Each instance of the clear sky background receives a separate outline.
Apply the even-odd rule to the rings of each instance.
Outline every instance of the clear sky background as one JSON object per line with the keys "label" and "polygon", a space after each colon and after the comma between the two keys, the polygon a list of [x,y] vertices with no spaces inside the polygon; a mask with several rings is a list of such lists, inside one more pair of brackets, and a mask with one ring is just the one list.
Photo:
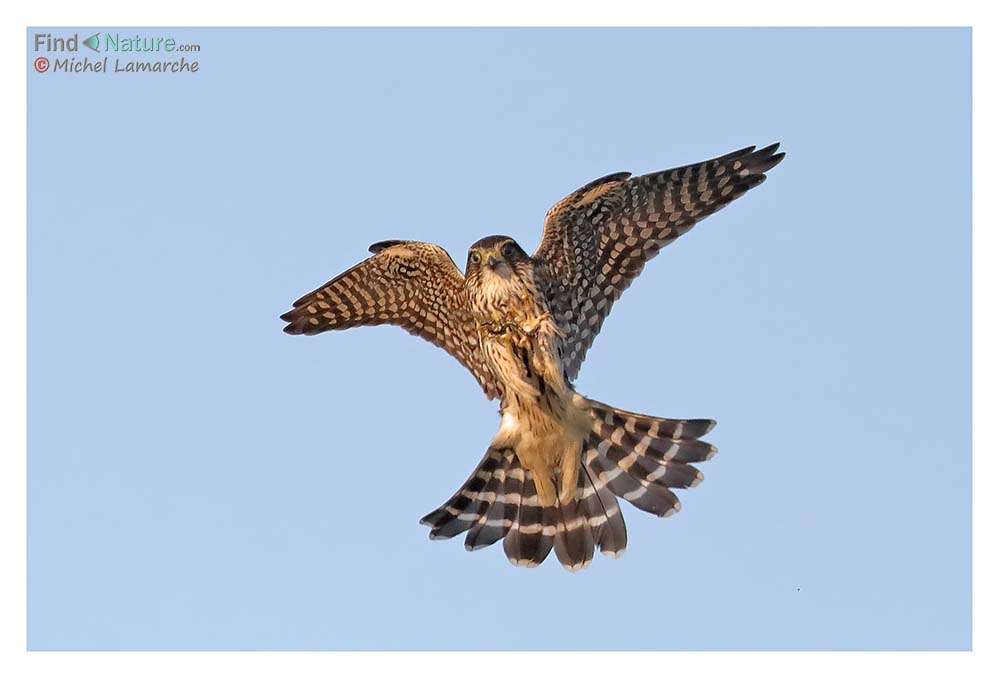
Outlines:
{"label": "clear sky background", "polygon": [[[156,30],[202,46],[197,75],[29,74],[28,310],[28,628],[30,649],[638,649],[970,649],[971,640],[971,34],[969,30]],[[304,338],[285,336],[279,318],[293,300],[365,257],[371,241],[407,237],[441,243],[461,263],[468,245],[486,234],[509,233],[533,251],[547,207],[585,182],[613,171],[649,172],[776,140],[789,154],[768,181],[664,250],[616,306],[581,371],[578,391],[621,407],[665,416],[717,418],[710,440],[720,448],[698,488],[682,493],[683,511],[663,521],[622,503],[629,530],[629,551],[617,562],[600,556],[583,573],[567,574],[552,557],[533,571],[509,566],[499,545],[469,555],[459,539],[432,543],[417,519],[447,499],[477,463],[498,425],[497,408],[448,354],[391,326]]]}

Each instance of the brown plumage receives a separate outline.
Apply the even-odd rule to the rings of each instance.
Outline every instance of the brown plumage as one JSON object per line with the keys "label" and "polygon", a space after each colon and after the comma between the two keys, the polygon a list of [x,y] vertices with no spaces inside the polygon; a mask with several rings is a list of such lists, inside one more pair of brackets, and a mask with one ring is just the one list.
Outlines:
{"label": "brown plumage", "polygon": [[673,489],[695,487],[704,476],[691,464],[708,460],[716,450],[701,439],[715,423],[707,419],[673,420],[622,411],[576,394],[571,384],[612,306],[650,259],[698,222],[764,181],[765,173],[783,159],[775,144],[759,150],[752,146],[705,162],[637,177],[621,172],[590,182],[555,205],[547,215],[541,243],[532,257],[508,236],[490,236],[470,247],[464,276],[442,248],[427,243],[393,240],[371,245],[373,256],[294,303],[294,308],[283,316],[289,334],[312,334],[362,325],[395,324],[444,348],[472,372],[489,398],[501,398],[501,424],[478,468],[446,503],[422,519],[435,540],[466,533],[465,547],[473,551],[503,539],[506,556],[517,565],[538,566],[553,549],[560,563],[572,571],[588,565],[596,548],[616,558],[626,547],[627,535],[617,496],[656,516],[669,516],[681,508]]}

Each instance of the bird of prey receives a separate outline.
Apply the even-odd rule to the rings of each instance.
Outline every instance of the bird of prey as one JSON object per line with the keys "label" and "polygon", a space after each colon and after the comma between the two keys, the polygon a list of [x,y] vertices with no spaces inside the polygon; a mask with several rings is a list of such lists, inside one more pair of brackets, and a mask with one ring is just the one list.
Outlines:
{"label": "bird of prey", "polygon": [[592,181],[554,205],[547,214],[540,246],[531,256],[509,236],[489,236],[470,246],[464,275],[441,246],[406,240],[386,240],[371,245],[372,256],[296,301],[282,317],[287,334],[310,335],[364,325],[395,324],[442,347],[472,372],[488,398],[501,401],[501,424],[476,470],[450,499],[422,519],[433,539],[448,539],[466,531],[465,546],[471,551],[503,540],[504,552],[514,565],[538,566],[553,549],[564,567],[573,571],[589,565],[596,548],[614,558],[625,550],[627,535],[617,496],[657,516],[669,516],[681,508],[674,489],[694,487],[704,476],[692,464],[709,460],[717,449],[701,439],[716,423],[708,419],[669,419],[624,411],[578,394],[572,386],[586,354],[616,300],[657,253],[700,221],[763,182],[766,173],[783,159],[777,143],[758,150],[748,147],[707,161],[636,177],[624,171]]}

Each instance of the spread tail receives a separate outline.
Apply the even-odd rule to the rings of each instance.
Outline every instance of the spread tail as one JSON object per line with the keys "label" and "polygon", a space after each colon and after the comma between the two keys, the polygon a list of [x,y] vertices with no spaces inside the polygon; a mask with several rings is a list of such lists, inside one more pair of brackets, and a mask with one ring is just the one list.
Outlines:
{"label": "spread tail", "polygon": [[571,500],[544,507],[539,499],[533,472],[523,466],[512,448],[489,448],[476,470],[446,503],[420,520],[430,528],[430,539],[448,539],[467,531],[465,546],[471,552],[503,540],[504,551],[512,564],[530,567],[538,566],[554,550],[560,563],[570,571],[582,569],[591,563],[595,549],[617,558],[627,547],[627,532],[617,497],[624,498],[640,509],[665,517],[679,511],[680,503],[673,489],[695,487],[704,477],[691,463],[710,460],[717,448],[698,439],[713,428],[715,421],[703,419],[680,420],[660,418],[623,411],[585,398],[582,403],[590,417],[591,429],[582,446],[576,493]]}
{"label": "spread tail", "polygon": [[584,446],[582,462],[596,483],[604,483],[614,494],[627,500],[640,509],[661,516],[670,516],[681,508],[673,489],[694,487],[703,480],[703,474],[690,464],[709,460],[718,451],[714,446],[699,439],[710,431],[716,423],[712,420],[704,419],[677,420],[661,418],[624,411],[587,399],[586,403],[591,416],[591,432]]}
{"label": "spread tail", "polygon": [[553,549],[562,565],[572,571],[586,567],[592,560],[595,548],[615,558],[624,550],[627,540],[625,525],[616,499],[605,483],[595,482],[584,466],[580,471],[576,497],[568,503],[542,507],[537,493],[533,472],[523,467],[513,450],[490,448],[477,468],[456,493],[440,507],[421,519],[421,523],[430,527],[430,539],[447,539],[466,531],[465,548],[471,551],[486,547],[502,539],[505,553],[512,564],[531,567],[541,564]]}

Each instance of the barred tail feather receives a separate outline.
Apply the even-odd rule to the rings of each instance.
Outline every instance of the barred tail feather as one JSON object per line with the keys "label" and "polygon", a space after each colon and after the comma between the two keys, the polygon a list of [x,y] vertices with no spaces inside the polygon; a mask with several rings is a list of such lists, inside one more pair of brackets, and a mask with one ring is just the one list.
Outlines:
{"label": "barred tail feather", "polygon": [[[512,454],[505,458],[505,464],[498,468],[486,489],[486,493],[493,492],[492,503],[469,530],[465,540],[465,549],[472,551],[488,546],[505,537],[512,523],[504,518],[505,503],[508,492],[506,480]],[[509,492],[513,492],[512,483]]]}
{"label": "barred tail feather", "polygon": [[627,541],[626,529],[619,505],[606,482],[581,467],[575,499],[565,504],[541,506],[533,473],[523,467],[512,450],[491,448],[473,473],[457,492],[443,505],[423,518],[421,522],[431,528],[431,539],[446,539],[466,531],[465,546],[468,550],[477,550],[503,540],[504,551],[510,561],[516,565],[531,567],[541,564],[553,549],[560,563],[568,570],[575,571],[588,566],[597,547],[606,555],[616,557],[624,551]]}
{"label": "barred tail feather", "polygon": [[663,517],[671,515],[680,510],[680,502],[674,493],[669,490],[648,482],[634,478],[608,458],[602,450],[603,445],[592,439],[590,445],[584,452],[584,462],[596,481],[603,483],[616,495],[625,499],[641,510]]}
{"label": "barred tail feather", "polygon": [[[584,505],[581,499],[577,498],[563,505],[559,506],[557,511],[558,515],[554,544],[556,555],[559,561],[567,570],[574,571],[584,568],[589,565],[592,560],[594,552],[594,537]],[[581,496],[583,489],[583,482],[580,478],[579,489],[576,496]]]}
{"label": "barred tail feather", "polygon": [[488,487],[496,487],[492,482],[496,471],[509,463],[509,458],[514,455],[511,450],[490,447],[477,468],[453,496],[439,508],[423,517],[420,522],[431,527],[430,539],[445,539],[453,537],[471,528],[488,510],[492,503],[492,497],[488,495]]}
{"label": "barred tail feather", "polygon": [[626,499],[640,509],[663,517],[671,515],[680,509],[680,503],[672,489],[696,487],[703,479],[703,474],[690,463],[709,460],[717,452],[714,446],[698,439],[710,431],[716,422],[705,419],[678,420],[654,417],[620,410],[592,400],[586,400],[591,417],[592,431],[584,448],[583,462],[593,479],[604,483],[616,495]]}
{"label": "barred tail feather", "polygon": [[513,561],[515,556],[519,556],[522,549],[520,542],[521,538],[520,523],[519,519],[524,493],[526,489],[526,481],[524,469],[518,464],[511,472],[511,476],[516,475],[520,476],[521,481],[520,490],[516,495],[512,494],[506,498],[507,503],[503,514],[508,517],[511,523],[503,542],[504,551],[509,559]]}
{"label": "barred tail feather", "polygon": [[504,540],[504,550],[511,563],[521,566],[534,567],[541,564],[553,548],[555,532],[555,508],[541,506],[532,471],[526,470],[517,516]]}
{"label": "barred tail feather", "polygon": [[618,428],[624,432],[663,440],[696,440],[707,434],[717,423],[712,419],[692,419],[682,420],[663,418],[630,412],[618,409],[591,399],[586,399],[586,403],[591,413],[598,423],[606,427],[605,432],[609,433]]}
{"label": "barred tail feather", "polygon": [[613,558],[619,557],[624,551],[627,545],[627,530],[617,499],[604,482],[600,481],[584,463],[580,471],[580,481],[583,485],[581,496],[581,503],[593,536],[593,541],[603,554]]}

